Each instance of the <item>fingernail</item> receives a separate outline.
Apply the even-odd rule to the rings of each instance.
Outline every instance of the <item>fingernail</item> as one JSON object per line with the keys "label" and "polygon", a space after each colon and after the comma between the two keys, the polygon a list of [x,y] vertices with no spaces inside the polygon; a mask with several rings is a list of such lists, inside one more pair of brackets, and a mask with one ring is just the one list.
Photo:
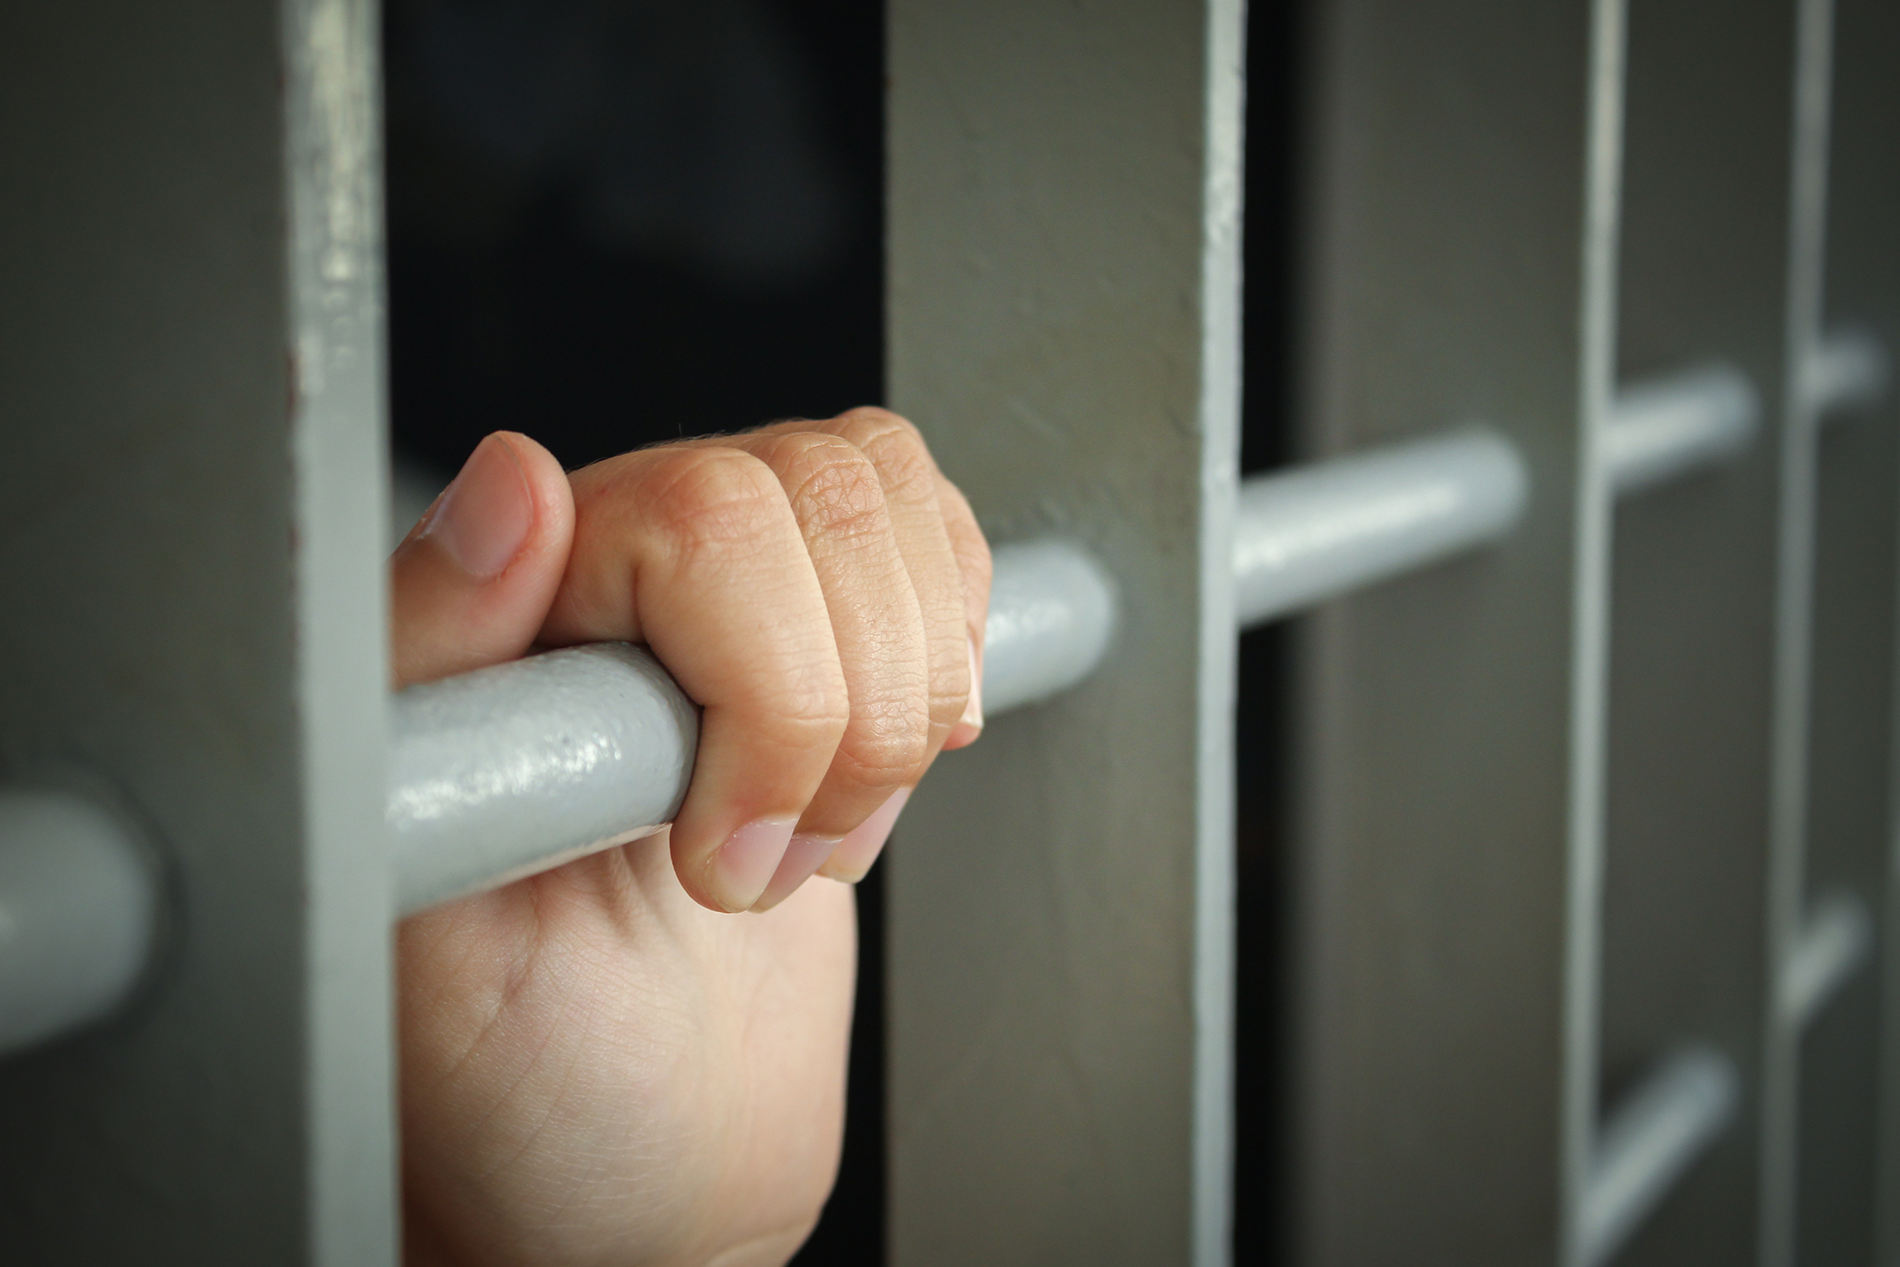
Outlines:
{"label": "fingernail", "polygon": [[744,911],[758,901],[786,852],[797,818],[766,818],[753,821],[735,831],[706,863],[705,881],[709,896],[728,912]]}
{"label": "fingernail", "polygon": [[436,507],[421,535],[435,540],[463,571],[475,580],[487,580],[501,573],[523,547],[534,522],[533,498],[524,472],[511,446],[493,434],[479,444]]}
{"label": "fingernail", "polygon": [[981,698],[981,667],[974,638],[969,638],[968,643],[971,686],[965,709],[945,743],[945,749],[950,750],[962,747],[974,742],[980,735],[984,726],[984,720]]}
{"label": "fingernail", "polygon": [[889,836],[913,789],[903,788],[892,794],[889,799],[856,828],[844,837],[820,871],[826,876],[855,884],[868,872]]}
{"label": "fingernail", "polygon": [[762,913],[779,904],[815,874],[841,843],[842,837],[799,833],[793,835],[781,861],[761,896],[751,909]]}

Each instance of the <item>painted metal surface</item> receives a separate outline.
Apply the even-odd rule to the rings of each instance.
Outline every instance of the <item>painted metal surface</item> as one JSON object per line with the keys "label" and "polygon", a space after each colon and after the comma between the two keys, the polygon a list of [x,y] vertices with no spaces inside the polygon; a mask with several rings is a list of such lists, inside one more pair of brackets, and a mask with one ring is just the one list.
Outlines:
{"label": "painted metal surface", "polygon": [[407,689],[393,698],[387,821],[399,912],[407,913],[448,898],[487,888],[653,832],[670,821],[684,798],[697,745],[698,710],[646,650],[610,643],[557,651]]}
{"label": "painted metal surface", "polygon": [[[670,821],[685,794],[697,742],[697,710],[648,652],[622,643],[552,652],[402,691],[392,698],[386,819],[398,914],[499,884],[655,831]],[[1453,434],[1248,481],[1242,488],[1235,532],[1236,615],[1242,624],[1274,618],[1490,541],[1516,524],[1527,492],[1523,464],[1508,443],[1486,432]],[[1046,541],[998,546],[985,646],[984,695],[991,717],[1049,698],[1085,680],[1098,666],[1115,636],[1115,584],[1088,554],[1064,542]],[[0,983],[0,1026],[17,1011],[13,996]],[[0,876],[0,901],[16,898]],[[78,998],[76,1019],[93,1013]]]}
{"label": "painted metal surface", "polygon": [[1297,1231],[1291,1261],[1336,1267],[1553,1261],[1559,1253],[1563,1207],[1566,887],[1572,752],[1572,663],[1601,672],[1589,645],[1607,546],[1609,479],[1581,448],[1578,419],[1608,411],[1614,378],[1598,369],[1614,217],[1601,214],[1602,176],[1615,177],[1618,135],[1600,124],[1620,82],[1614,5],[1339,0],[1316,13],[1308,184],[1300,221],[1307,226],[1302,419],[1306,453],[1327,456],[1423,436],[1476,419],[1498,429],[1524,457],[1532,492],[1519,528],[1492,548],[1321,608],[1297,630],[1299,795],[1292,951],[1297,993],[1289,1106]]}
{"label": "painted metal surface", "polygon": [[123,818],[74,793],[16,787],[0,789],[0,1057],[98,1021],[120,1005],[148,969],[158,926],[159,891],[156,861]]}
{"label": "painted metal surface", "polygon": [[[697,741],[697,709],[647,651],[622,644],[604,644],[549,653],[403,691],[392,702],[392,757],[387,815],[399,910],[409,912],[449,897],[500,884],[656,830],[672,820],[689,783]],[[1057,693],[1084,679],[1097,666],[1114,633],[1114,586],[1087,554],[1057,541],[999,547],[986,638],[984,681],[986,711],[992,716]]]}
{"label": "painted metal surface", "polygon": [[1840,417],[1841,413],[1879,404],[1885,397],[1890,385],[1891,365],[1887,347],[1877,332],[1862,325],[1828,331],[1805,357],[1802,392],[1823,422]]}
{"label": "painted metal surface", "polygon": [[291,558],[295,628],[294,700],[299,719],[299,823],[304,839],[298,895],[305,924],[301,1021],[310,1200],[307,1255],[323,1267],[371,1267],[395,1260],[398,1239],[393,968],[390,940],[374,934],[393,919],[392,874],[381,828],[387,776],[387,452],[382,228],[379,10],[375,0],[281,0],[282,77],[290,368]]}
{"label": "painted metal surface", "polygon": [[1061,0],[898,0],[889,7],[889,389],[999,540],[1060,535],[1086,548],[1119,583],[1120,625],[1103,666],[1075,691],[992,722],[982,742],[938,764],[909,805],[887,858],[890,1260],[901,1267],[935,1263],[1219,1264],[1226,1257],[1231,1115],[1231,710],[1234,645],[1231,508],[1236,489],[1242,6],[1230,0],[1164,6],[1129,0],[1079,6]]}
{"label": "painted metal surface", "polygon": [[180,4],[12,6],[0,13],[0,160],[31,177],[0,201],[0,381],[6,382],[10,458],[0,471],[0,654],[0,759],[11,774],[45,761],[86,772],[134,808],[170,878],[167,913],[180,930],[132,1006],[103,1026],[0,1064],[0,1217],[9,1263],[239,1263],[371,1267],[396,1261],[388,872],[381,841],[385,667],[373,13],[357,0],[180,0]]}
{"label": "painted metal surface", "polygon": [[1854,974],[1865,967],[1871,955],[1874,937],[1873,920],[1864,901],[1851,892],[1833,892],[1816,901],[1807,916],[1802,933],[1793,950],[1780,967],[1776,988],[1776,1007],[1785,1023],[1798,1032],[1805,1031]]}
{"label": "painted metal surface", "polygon": [[[1811,750],[1820,403],[1797,371],[1787,375],[1780,404],[1773,729],[1770,775],[1770,848],[1767,863],[1766,941],[1769,961],[1783,974],[1800,951],[1808,912],[1808,852],[1812,771]],[[1833,98],[1834,0],[1794,0],[1794,77],[1790,101],[1783,355],[1793,370],[1804,369],[1820,342],[1823,328],[1831,118]],[[1797,1261],[1798,1238],[1802,1031],[1783,1008],[1769,1007],[1762,1022],[1762,1136],[1758,1260],[1762,1267],[1790,1267]]]}
{"label": "painted metal surface", "polygon": [[1740,1094],[1739,1079],[1732,1061],[1715,1049],[1699,1047],[1682,1050],[1667,1059],[1618,1104],[1601,1128],[1579,1222],[1577,1260],[1586,1267],[1597,1267],[1612,1260],[1722,1130],[1732,1123]]}
{"label": "painted metal surface", "polygon": [[[1644,1076],[1687,1043],[1721,1052],[1739,1085],[1734,1124],[1683,1157],[1618,1252],[1620,1267],[1746,1262],[1755,1252],[1759,1138],[1759,1033],[1774,987],[1762,931],[1767,853],[1780,413],[1785,386],[1783,343],[1791,10],[1787,0],[1664,0],[1629,6],[1614,347],[1616,381],[1629,385],[1719,359],[1756,397],[1755,438],[1697,476],[1617,499],[1606,601],[1609,640],[1600,835],[1601,887],[1594,913],[1578,897],[1578,920],[1595,919],[1596,995],[1576,994],[1573,1007],[1594,1010],[1595,1046],[1572,1051],[1573,1093],[1595,1099],[1600,1132],[1615,1123],[1617,1102],[1608,1092]],[[1576,1255],[1589,1249],[1581,1219]]]}
{"label": "painted metal surface", "polygon": [[1627,495],[1692,473],[1737,455],[1750,445],[1759,426],[1760,401],[1747,376],[1731,365],[1713,363],[1622,388],[1604,438],[1605,458],[1612,471],[1612,482],[1618,495]]}
{"label": "painted metal surface", "polygon": [[[553,652],[400,692],[393,700],[388,822],[401,912],[507,881],[656,830],[669,821],[685,793],[696,745],[697,719],[693,705],[645,651],[618,644]],[[1473,432],[1435,439],[1247,482],[1235,531],[1235,570],[1240,621],[1266,620],[1492,540],[1516,522],[1526,492],[1522,464],[1506,442]],[[1050,698],[1086,680],[1107,653],[1115,634],[1116,585],[1087,553],[1061,541],[998,546],[985,645],[983,698],[990,717]]]}
{"label": "painted metal surface", "polygon": [[1100,663],[1114,636],[1117,600],[1115,583],[1087,553],[1058,540],[1000,546],[995,550],[991,605],[986,623],[982,687],[986,714],[993,715],[1054,696],[1086,679]]}
{"label": "painted metal surface", "polygon": [[[1631,383],[1620,390],[1605,437],[1605,455],[1618,496],[1626,496],[1672,481],[1740,456],[1753,442],[1760,427],[1761,400],[1747,374],[1734,365],[1716,362]],[[1878,337],[1863,328],[1834,331],[1819,341],[1805,360],[1801,390],[1821,422],[1879,400],[1886,388],[1888,372],[1886,352]]]}
{"label": "painted metal surface", "polygon": [[1386,447],[1246,481],[1238,499],[1234,532],[1235,606],[1242,626],[1267,621],[1391,576],[1405,573],[1503,535],[1519,521],[1529,492],[1525,464],[1509,441],[1492,432],[1469,431]]}

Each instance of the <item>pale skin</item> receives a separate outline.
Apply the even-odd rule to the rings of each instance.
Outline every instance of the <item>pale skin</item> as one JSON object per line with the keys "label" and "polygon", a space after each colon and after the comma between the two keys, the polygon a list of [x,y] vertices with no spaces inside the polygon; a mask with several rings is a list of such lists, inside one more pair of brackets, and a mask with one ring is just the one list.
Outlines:
{"label": "pale skin", "polygon": [[811,1231],[831,1186],[839,1153],[855,953],[853,883],[872,866],[908,793],[940,751],[973,742],[983,723],[975,686],[989,583],[989,552],[963,497],[938,471],[916,430],[893,414],[866,408],[828,419],[642,450],[567,475],[538,443],[510,432],[489,437],[392,558],[393,668],[400,686],[515,658],[536,646],[619,639],[648,644],[703,710],[701,747],[687,800],[672,830],[405,920],[398,945],[406,1263],[414,1267],[693,1265],[765,1267],[786,1262]]}

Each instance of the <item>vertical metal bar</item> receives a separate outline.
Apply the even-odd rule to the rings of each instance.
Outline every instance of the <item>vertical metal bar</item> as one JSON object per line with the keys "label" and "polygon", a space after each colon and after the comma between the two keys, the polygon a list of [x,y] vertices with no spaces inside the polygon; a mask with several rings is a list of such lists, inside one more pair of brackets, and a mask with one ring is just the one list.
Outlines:
{"label": "vertical metal bar", "polygon": [[1596,0],[1591,9],[1589,97],[1579,318],[1578,446],[1571,610],[1565,943],[1563,1014],[1560,1261],[1574,1267],[1586,1261],[1585,1214],[1597,1150],[1598,1076],[1608,737],[1611,533],[1614,490],[1609,431],[1614,420],[1627,42],[1627,10],[1624,0]]}
{"label": "vertical metal bar", "polygon": [[[1770,777],[1770,823],[1766,941],[1772,982],[1799,946],[1805,912],[1817,433],[1818,416],[1798,370],[1820,342],[1827,197],[1828,142],[1834,0],[1796,0],[1789,190],[1784,361],[1778,511],[1773,734]],[[1759,1261],[1763,1267],[1790,1267],[1794,1260],[1801,1034],[1781,1007],[1767,1008],[1763,1041],[1761,1190],[1759,1216]]]}
{"label": "vertical metal bar", "polygon": [[0,1065],[0,1240],[10,1263],[390,1264],[395,1260],[386,869],[381,853],[383,658],[373,119],[369,112],[371,9],[334,0],[273,4],[183,0],[179,4],[10,6],[0,18],[0,160],[19,177],[0,204],[0,380],[7,384],[9,454],[0,489],[0,760],[19,777],[50,766],[99,785],[146,829],[167,871],[164,955],[139,998],[96,1030]]}
{"label": "vertical metal bar", "polygon": [[387,787],[385,545],[387,488],[383,352],[378,27],[376,0],[281,0],[286,79],[285,144],[289,190],[288,244],[293,500],[292,555],[297,647],[295,702],[299,714],[303,847],[305,1077],[312,1220],[310,1260],[325,1267],[360,1267],[393,1260],[396,1245],[392,963],[387,929],[393,917],[393,877],[384,821]]}
{"label": "vertical metal bar", "polygon": [[1567,1233],[1566,1197],[1587,1182],[1595,1088],[1565,1053],[1593,1068],[1594,800],[1600,758],[1603,592],[1611,489],[1591,420],[1610,410],[1622,5],[1579,1],[1542,6],[1337,0],[1320,17],[1309,227],[1304,396],[1308,447],[1331,454],[1473,421],[1498,427],[1525,454],[1532,492],[1522,527],[1494,548],[1323,608],[1300,632],[1303,775],[1296,963],[1300,971],[1294,1091],[1299,1261],[1327,1264],[1553,1262]]}
{"label": "vertical metal bar", "polygon": [[1619,1121],[1651,1071],[1683,1044],[1703,1044],[1723,1054],[1741,1091],[1728,1118],[1708,1134],[1615,1260],[1622,1265],[1744,1262],[1754,1254],[1758,1156],[1756,1124],[1759,1042],[1769,979],[1763,931],[1774,642],[1778,403],[1782,397],[1790,59],[1788,0],[1657,0],[1630,8],[1616,373],[1625,386],[1680,365],[1720,357],[1766,401],[1760,439],[1721,467],[1620,501],[1614,532],[1597,1064],[1585,1074],[1607,1091],[1598,1123]]}
{"label": "vertical metal bar", "polygon": [[1241,5],[1235,0],[1186,5],[1050,0],[899,0],[890,8],[890,379],[893,403],[920,425],[991,531],[1006,541],[1061,531],[1097,556],[1121,586],[1122,623],[1100,671],[1067,697],[994,721],[981,744],[943,760],[909,806],[889,856],[891,1258],[898,1263],[1222,1263],[1227,1255],[1230,1114],[1232,506],[1236,481]]}

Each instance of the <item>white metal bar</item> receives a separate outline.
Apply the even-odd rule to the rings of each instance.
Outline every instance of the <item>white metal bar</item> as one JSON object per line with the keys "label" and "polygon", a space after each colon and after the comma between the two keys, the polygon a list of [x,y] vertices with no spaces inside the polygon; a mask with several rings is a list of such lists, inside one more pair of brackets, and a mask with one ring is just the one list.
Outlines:
{"label": "white metal bar", "polygon": [[[690,702],[643,650],[616,645],[553,653],[405,691],[394,703],[388,823],[395,857],[398,909],[404,912],[534,872],[655,830],[672,818],[690,773],[698,722]],[[1488,431],[1470,429],[1245,481],[1239,497],[1234,553],[1237,614],[1243,626],[1277,618],[1340,594],[1424,566],[1505,534],[1522,515],[1529,487],[1523,461],[1509,442]],[[1000,546],[987,636],[984,697],[992,715],[1047,697],[1086,679],[1105,654],[1114,629],[1115,585],[1086,553],[1058,541]],[[1716,459],[1746,443],[1755,408],[1753,391],[1738,372],[1715,365],[1633,387],[1622,394],[1605,442],[1615,487],[1628,492]],[[1828,401],[1859,397],[1879,383],[1879,346],[1858,337],[1829,345],[1827,367],[1813,377]]]}
{"label": "white metal bar", "polygon": [[1695,1046],[1668,1058],[1617,1107],[1600,1131],[1589,1170],[1577,1227],[1578,1247],[1573,1259],[1584,1267],[1596,1267],[1610,1260],[1733,1118],[1739,1083],[1732,1061],[1716,1050]]}
{"label": "white metal bar", "polygon": [[[1783,354],[1786,367],[1779,444],[1773,716],[1769,794],[1766,936],[1769,963],[1779,971],[1795,960],[1806,928],[1807,849],[1818,443],[1821,402],[1816,395],[1815,350],[1821,346],[1832,85],[1834,0],[1798,0],[1790,145]],[[1795,1261],[1799,1146],[1801,1034],[1779,1007],[1768,1007],[1762,1035],[1762,1123],[1759,1204],[1759,1267],[1787,1267]]]}
{"label": "white metal bar", "polygon": [[1617,495],[1627,495],[1699,470],[1741,453],[1751,444],[1759,425],[1760,398],[1746,375],[1734,366],[1717,363],[1629,386],[1620,392],[1603,438],[1604,457]]}
{"label": "white metal bar", "polygon": [[[1759,431],[1762,404],[1752,382],[1740,369],[1720,361],[1633,384],[1620,391],[1604,437],[1604,454],[1618,496],[1629,495],[1715,465],[1746,451]],[[1885,350],[1878,338],[1864,329],[1834,330],[1816,344],[1805,360],[1800,392],[1808,408],[1823,423],[1843,411],[1877,402],[1887,389],[1889,368]]]}
{"label": "white metal bar", "polygon": [[1116,596],[1113,582],[1090,555],[1065,543],[1048,541],[1000,546],[995,550],[991,605],[985,629],[983,692],[985,711],[995,714],[1048,697],[1080,682],[1095,669],[1108,648],[1115,622]]}
{"label": "white metal bar", "polygon": [[[392,707],[392,757],[387,821],[394,854],[398,910],[406,913],[453,896],[497,885],[654,831],[671,820],[685,793],[697,747],[697,708],[646,651],[623,644],[602,644],[558,651],[405,690]],[[986,643],[984,684],[986,707],[993,714],[1054,694],[1088,676],[1105,653],[1114,627],[1113,585],[1089,555],[1061,542],[1040,542],[998,548]]]}
{"label": "white metal bar", "polygon": [[1793,948],[1779,968],[1776,1007],[1784,1025],[1797,1034],[1806,1029],[1837,992],[1870,959],[1873,942],[1873,921],[1865,904],[1852,893],[1835,892],[1816,901]]}
{"label": "white metal bar", "polygon": [[1627,0],[1591,0],[1587,127],[1582,193],[1584,221],[1578,318],[1577,436],[1573,512],[1567,776],[1565,817],[1564,940],[1559,1122],[1559,1253],[1563,1267],[1590,1267],[1589,1247],[1604,1236],[1593,1213],[1598,1161],[1605,1153],[1598,1135],[1598,1066],[1601,1031],[1602,905],[1606,851],[1611,553],[1616,479],[1611,457],[1616,388],[1628,39]]}
{"label": "white metal bar", "polygon": [[[405,691],[393,707],[389,823],[396,865],[398,909],[407,912],[651,832],[671,819],[690,773],[697,729],[693,708],[649,655],[633,647],[607,646],[554,653]],[[1521,516],[1529,488],[1523,461],[1508,442],[1488,431],[1461,431],[1248,480],[1239,496],[1234,555],[1237,615],[1244,625],[1270,620],[1357,588],[1418,568],[1507,533]],[[1060,542],[1037,542],[999,547],[986,650],[985,697],[992,715],[1054,694],[1086,678],[1107,651],[1114,624],[1114,584],[1087,554]],[[1710,366],[1625,391],[1606,442],[1618,489],[1640,488],[1733,450],[1753,427],[1753,390],[1734,370]],[[1830,384],[1830,398],[1868,391],[1879,349],[1862,339],[1837,352],[1817,381]]]}
{"label": "white metal bar", "polygon": [[157,922],[157,884],[151,858],[126,824],[91,801],[66,792],[13,788],[0,790],[0,1001],[0,1054],[12,1052],[81,1027],[104,1016],[125,998],[146,968]]}
{"label": "white metal bar", "polygon": [[[409,689],[393,700],[387,824],[394,861],[397,909],[405,914],[453,896],[496,885],[656,830],[672,818],[689,780],[697,733],[697,711],[648,653],[621,643],[559,651]],[[1248,481],[1243,490],[1234,552],[1241,621],[1269,619],[1496,538],[1518,520],[1528,487],[1522,461],[1506,440],[1476,431],[1462,432]],[[1088,554],[1066,543],[1045,541],[998,547],[985,653],[984,698],[992,715],[1051,696],[1087,678],[1104,655],[1114,634],[1115,585]],[[0,986],[0,1024],[12,1010],[11,997]]]}
{"label": "white metal bar", "polygon": [[1509,441],[1491,432],[1474,430],[1403,444],[1246,481],[1239,496],[1235,536],[1236,610],[1242,625],[1264,622],[1328,598],[1425,565],[1504,534],[1518,521],[1527,499],[1528,478],[1523,461]]}
{"label": "white metal bar", "polygon": [[[1710,467],[1746,451],[1760,428],[1761,399],[1746,374],[1731,364],[1716,362],[1633,384],[1620,391],[1604,437],[1604,454],[1617,495],[1628,495]],[[1885,350],[1876,336],[1863,329],[1835,330],[1817,343],[1806,359],[1800,389],[1807,406],[1823,422],[1838,412],[1878,401],[1886,389],[1889,371]]]}
{"label": "white metal bar", "polygon": [[391,717],[391,768],[387,823],[394,857],[397,908],[403,914],[463,893],[497,885],[656,830],[671,820],[685,794],[697,741],[698,711],[648,652],[626,644],[610,643],[563,650],[411,688],[396,696]]}
{"label": "white metal bar", "polygon": [[1830,414],[1879,402],[1889,386],[1890,366],[1885,348],[1875,333],[1861,328],[1847,328],[1829,332],[1805,357],[1800,390],[1809,407],[1825,422]]}
{"label": "white metal bar", "polygon": [[[618,644],[556,652],[410,689],[394,700],[388,824],[395,858],[398,909],[407,912],[465,892],[495,885],[650,832],[669,821],[685,792],[696,744],[697,718],[692,705],[646,652]],[[1236,534],[1235,565],[1243,621],[1266,619],[1462,550],[1507,531],[1524,506],[1526,483],[1522,462],[1507,442],[1486,432],[1460,433],[1247,482]],[[1067,543],[1048,541],[999,547],[986,636],[984,687],[986,709],[993,715],[1056,694],[1089,676],[1113,637],[1114,584],[1088,554]]]}

